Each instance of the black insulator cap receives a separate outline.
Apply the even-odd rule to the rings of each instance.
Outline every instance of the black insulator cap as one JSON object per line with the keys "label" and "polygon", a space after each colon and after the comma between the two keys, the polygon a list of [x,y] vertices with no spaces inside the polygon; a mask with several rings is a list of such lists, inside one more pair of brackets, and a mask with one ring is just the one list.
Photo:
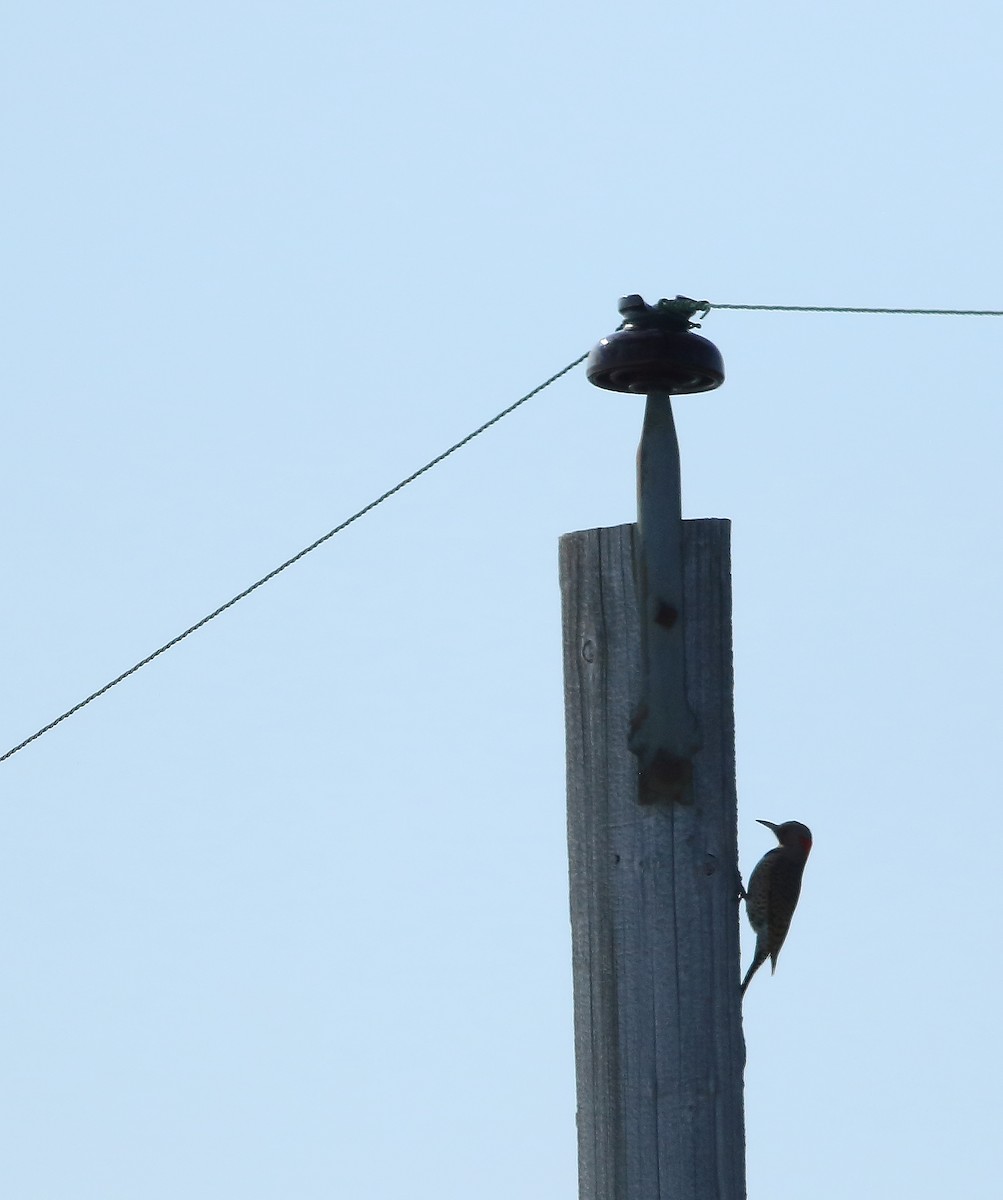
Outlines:
{"label": "black insulator cap", "polygon": [[658,392],[685,394],[713,390],[724,381],[724,367],[720,352],[709,340],[692,332],[694,326],[690,319],[697,312],[707,312],[709,305],[683,297],[647,305],[639,294],[621,298],[618,308],[625,320],[621,328],[602,340],[590,353],[586,366],[587,377],[594,385],[610,390],[639,394]]}

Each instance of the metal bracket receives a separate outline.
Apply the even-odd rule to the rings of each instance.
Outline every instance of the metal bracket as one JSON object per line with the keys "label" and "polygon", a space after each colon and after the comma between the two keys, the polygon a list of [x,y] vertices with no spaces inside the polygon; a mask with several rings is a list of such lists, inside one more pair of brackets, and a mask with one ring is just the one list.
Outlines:
{"label": "metal bracket", "polygon": [[591,350],[586,372],[593,385],[613,391],[646,394],[647,401],[638,458],[638,538],[636,565],[641,614],[642,692],[631,722],[630,747],[638,759],[640,803],[660,801],[691,802],[692,758],[701,745],[700,729],[687,701],[684,643],[683,581],[683,538],[679,453],[670,396],[712,390],[724,381],[724,366],[716,346],[691,330],[697,327],[691,317],[709,312],[710,303],[679,296],[648,305],[639,294],[621,297],[618,307],[624,323]]}
{"label": "metal bracket", "polygon": [[637,579],[641,610],[642,694],[631,724],[630,747],[639,760],[639,800],[644,804],[662,800],[689,803],[692,759],[701,744],[699,727],[686,698],[684,635],[680,457],[669,392],[648,394],[638,456],[638,532]]}

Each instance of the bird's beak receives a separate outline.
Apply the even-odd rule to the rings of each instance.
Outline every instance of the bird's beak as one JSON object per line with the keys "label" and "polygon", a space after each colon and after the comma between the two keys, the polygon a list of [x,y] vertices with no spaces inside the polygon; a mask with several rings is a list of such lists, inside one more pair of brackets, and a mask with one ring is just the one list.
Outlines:
{"label": "bird's beak", "polygon": [[762,824],[767,827],[771,829],[774,833],[778,835],[778,826],[772,822],[767,820],[760,819],[756,819],[758,823]]}

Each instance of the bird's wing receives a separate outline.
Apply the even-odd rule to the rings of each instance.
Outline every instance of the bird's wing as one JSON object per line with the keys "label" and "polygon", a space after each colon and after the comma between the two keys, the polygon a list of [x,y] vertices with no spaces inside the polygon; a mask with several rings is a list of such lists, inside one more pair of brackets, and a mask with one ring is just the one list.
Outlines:
{"label": "bird's wing", "polygon": [[800,892],[804,864],[792,861],[785,856],[779,854],[772,864],[769,893],[769,934],[770,956],[775,969],[777,956],[785,940]]}

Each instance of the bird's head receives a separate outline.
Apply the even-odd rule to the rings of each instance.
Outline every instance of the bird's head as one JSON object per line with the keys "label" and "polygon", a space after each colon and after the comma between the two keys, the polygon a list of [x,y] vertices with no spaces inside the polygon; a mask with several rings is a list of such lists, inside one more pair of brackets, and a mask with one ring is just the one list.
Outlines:
{"label": "bird's head", "polygon": [[801,850],[806,858],[812,847],[812,834],[807,826],[797,821],[788,821],[778,825],[767,820],[757,819],[759,823],[771,829],[777,837],[780,845]]}

